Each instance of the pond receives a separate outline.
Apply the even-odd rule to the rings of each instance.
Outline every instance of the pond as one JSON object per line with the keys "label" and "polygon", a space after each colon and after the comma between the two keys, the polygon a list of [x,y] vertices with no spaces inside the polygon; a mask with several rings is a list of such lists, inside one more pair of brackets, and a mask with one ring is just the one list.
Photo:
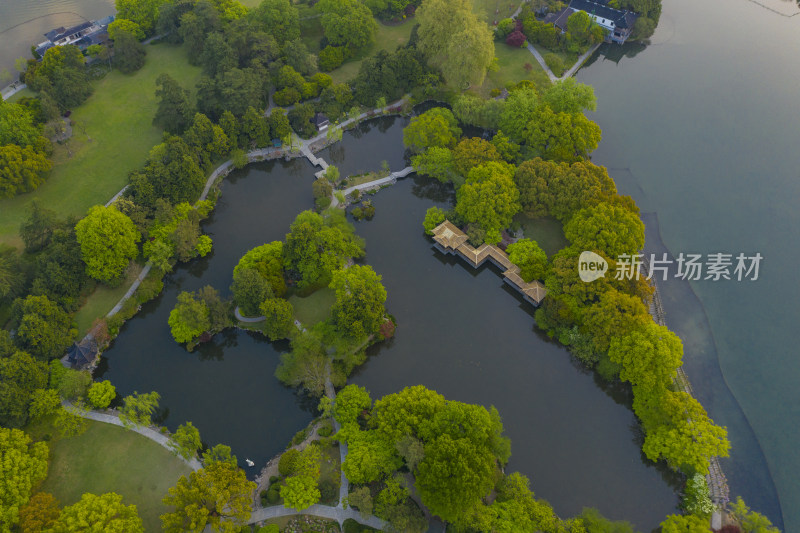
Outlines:
{"label": "pond", "polygon": [[[630,520],[642,529],[654,528],[677,504],[674,479],[641,457],[641,436],[625,389],[610,389],[572,363],[568,352],[533,329],[532,308],[507,286],[492,266],[475,270],[454,258],[436,252],[420,226],[427,207],[450,204],[453,192],[441,184],[413,175],[372,198],[377,210],[374,220],[356,223],[357,232],[366,239],[366,261],[382,276],[389,295],[386,308],[398,319],[397,337],[372,349],[368,361],[349,381],[368,387],[374,398],[420,383],[454,400],[497,406],[512,442],[512,456],[507,472],[518,470],[530,477],[536,496],[549,500],[562,517],[577,514],[583,506],[595,506],[611,518]],[[311,207],[312,166],[305,160],[254,165],[232,174],[223,184],[221,201],[203,228],[215,239],[214,255],[178,268],[166,281],[163,294],[127,323],[104,359],[104,378],[110,379],[121,393],[159,391],[166,414],[163,422],[171,429],[189,419],[199,428],[205,442],[230,444],[242,463],[245,457],[257,462],[251,474],[284,446],[312,417],[314,403],[279,384],[272,374],[286,343],[271,343],[245,331],[228,331],[191,354],[172,340],[166,320],[179,292],[211,284],[227,296],[233,267],[247,249],[283,237],[297,212]],[[407,119],[382,117],[345,134],[342,142],[318,154],[341,169],[342,175],[380,169],[385,159],[394,171],[407,165],[402,146],[402,129]]]}

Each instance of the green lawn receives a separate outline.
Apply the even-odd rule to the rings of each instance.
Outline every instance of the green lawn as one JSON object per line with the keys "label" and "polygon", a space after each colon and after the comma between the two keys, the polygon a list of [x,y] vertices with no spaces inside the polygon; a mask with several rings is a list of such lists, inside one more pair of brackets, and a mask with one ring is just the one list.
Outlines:
{"label": "green lawn", "polygon": [[79,124],[69,144],[71,158],[64,147],[57,147],[53,157],[54,168],[46,182],[34,192],[13,198],[0,200],[0,242],[21,246],[17,228],[27,215],[27,208],[34,199],[38,199],[44,206],[55,210],[61,215],[83,215],[92,205],[105,203],[126,184],[128,173],[143,164],[150,149],[161,140],[162,132],[151,124],[157,105],[155,94],[155,79],[162,73],[168,73],[186,88],[193,89],[200,75],[200,68],[189,65],[183,48],[164,44],[147,47],[147,62],[141,70],[129,76],[113,71],[95,83],[95,92],[85,103],[74,111],[71,118]]}
{"label": "green lawn", "polygon": [[74,319],[77,324],[79,338],[81,338],[87,333],[95,319],[101,317],[105,316],[124,295],[143,268],[143,265],[133,262],[127,270],[125,279],[117,288],[110,288],[105,285],[98,284],[96,288],[87,298],[75,315]]}
{"label": "green lawn", "polygon": [[296,295],[292,295],[289,300],[294,309],[294,317],[306,326],[310,326],[328,319],[330,315],[330,310],[335,302],[335,292],[331,289],[326,287],[318,290],[306,297],[302,298]]}
{"label": "green lawn", "polygon": [[521,213],[514,217],[514,221],[518,223],[522,226],[524,237],[536,241],[549,257],[570,244],[564,235],[561,223],[555,218],[548,217],[532,219]]}
{"label": "green lawn", "polygon": [[491,26],[496,21],[510,17],[520,4],[519,0],[473,0],[473,11],[480,16],[482,16]]}
{"label": "green lawn", "polygon": [[[414,23],[413,18],[399,25],[387,25],[378,21],[378,30],[373,44],[367,47],[363,50],[355,57],[350,59],[341,66],[330,73],[336,83],[342,83],[350,80],[356,76],[358,72],[363,59],[373,55],[382,50],[389,52],[394,52],[398,46],[406,44],[409,40]],[[318,23],[319,19],[314,19]]]}
{"label": "green lawn", "polygon": [[[543,58],[547,54],[554,54],[560,58],[564,66],[564,73],[573,66],[580,55],[574,53],[570,53],[563,51],[556,51],[550,50],[538,44],[533,45]],[[558,77],[562,76],[563,72],[553,72]]]}
{"label": "green lawn", "polygon": [[[333,484],[337,487],[337,495],[341,481],[341,474],[340,465],[341,457],[338,445],[331,445],[326,447],[322,448],[322,454],[320,483],[327,481]],[[334,500],[325,501],[320,502],[327,505],[338,505],[338,495]]]}
{"label": "green lawn", "polygon": [[12,103],[16,102],[22,98],[27,97],[33,97],[37,95],[27,87],[11,96],[8,101]]}
{"label": "green lawn", "polygon": [[[77,502],[82,494],[88,492],[96,494],[115,492],[123,496],[123,502],[136,505],[147,532],[161,531],[159,515],[169,510],[160,502],[169,487],[174,486],[181,475],[189,475],[190,469],[186,464],[160,445],[138,434],[120,427],[91,420],[86,432],[79,436],[65,439],[53,439],[50,443],[50,463],[48,476],[38,490],[54,494],[63,507]],[[41,427],[30,429],[33,435],[46,429]]]}
{"label": "green lawn", "polygon": [[523,80],[531,80],[540,91],[546,89],[550,84],[549,78],[533,55],[525,48],[515,48],[500,42],[495,42],[495,56],[497,57],[499,70],[495,72],[489,72],[484,83],[480,88],[476,89],[479,94],[485,97],[489,97],[492,89],[502,89],[509,83],[517,83]]}

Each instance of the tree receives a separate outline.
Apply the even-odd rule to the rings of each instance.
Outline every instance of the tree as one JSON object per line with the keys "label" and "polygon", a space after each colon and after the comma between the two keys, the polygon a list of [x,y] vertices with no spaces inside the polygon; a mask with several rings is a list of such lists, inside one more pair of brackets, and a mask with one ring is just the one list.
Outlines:
{"label": "tree", "polygon": [[185,424],[181,424],[172,436],[171,446],[174,452],[179,456],[187,460],[191,459],[195,457],[198,449],[202,447],[199,430],[190,422],[186,422]]}
{"label": "tree", "polygon": [[505,101],[495,99],[485,100],[478,96],[467,93],[457,95],[452,106],[453,113],[461,123],[478,127],[490,130],[497,130],[499,124],[500,116],[505,104]]}
{"label": "tree", "polygon": [[384,479],[402,465],[396,449],[391,442],[385,441],[377,432],[360,430],[356,424],[348,424],[342,428],[337,436],[348,444],[348,453],[342,465],[342,469],[351,483],[364,484]]}
{"label": "tree", "polygon": [[228,531],[243,525],[249,517],[253,492],[256,488],[256,484],[247,480],[245,473],[237,467],[227,462],[214,462],[197,471],[191,473],[188,479],[182,475],[175,487],[170,488],[163,500],[164,505],[174,507],[174,511],[161,515],[163,530],[169,533],[195,532],[200,533],[208,526],[217,531]]}
{"label": "tree", "polygon": [[[283,243],[280,241],[273,241],[273,242],[256,247],[247,252],[240,260],[234,270],[234,279],[241,270],[251,269],[255,271],[263,278],[267,280],[271,289],[273,294],[278,297],[282,297],[286,291],[286,285],[283,276]],[[259,300],[258,305],[266,298]]]}
{"label": "tree", "polygon": [[601,251],[609,258],[615,259],[624,254],[635,254],[644,247],[644,225],[637,215],[622,208],[604,203],[599,203],[594,206],[582,209],[576,213],[564,228],[564,234],[571,243],[581,250]]}
{"label": "tree", "polygon": [[61,407],[61,399],[58,392],[52,389],[36,389],[31,396],[29,411],[30,420],[38,420],[56,413]]}
{"label": "tree", "polygon": [[297,8],[288,0],[263,0],[254,11],[254,17],[263,24],[264,31],[273,36],[281,43],[299,38],[300,34],[299,17]]}
{"label": "tree", "polygon": [[766,516],[750,510],[740,495],[730,506],[731,512],[741,525],[744,531],[748,533],[779,533],[778,528],[774,527]]}
{"label": "tree", "polygon": [[313,330],[299,333],[291,339],[291,352],[281,354],[281,361],[275,372],[276,377],[282,382],[293,387],[301,387],[311,395],[320,396],[324,393],[326,382],[329,376],[331,362],[319,337]]}
{"label": "tree", "polygon": [[369,487],[365,486],[357,488],[350,493],[348,497],[348,503],[350,506],[358,509],[361,517],[364,519],[368,518],[373,512],[373,501]]}
{"label": "tree", "polygon": [[73,325],[70,315],[65,312],[55,303],[51,301],[45,296],[29,296],[24,300],[20,300],[18,306],[19,326],[17,330],[17,342],[20,347],[42,360],[46,360],[63,355],[64,351],[72,342],[77,332]]}
{"label": "tree", "polygon": [[710,497],[710,493],[706,478],[702,474],[696,473],[688,479],[685,485],[682,497],[681,506],[688,514],[709,518],[715,509],[714,505]]}
{"label": "tree", "polygon": [[344,61],[344,47],[331,46],[329,45],[319,52],[318,62],[320,70],[325,72],[329,72],[339,67]]}
{"label": "tree", "polygon": [[502,131],[498,131],[491,141],[503,161],[513,164],[519,155],[520,151],[520,146],[512,141]]}
{"label": "tree", "polygon": [[194,117],[192,125],[187,131],[184,136],[189,146],[195,149],[195,153],[200,154],[203,165],[207,165],[214,161],[228,154],[230,150],[230,143],[221,127],[212,123],[208,117],[201,113],[196,113]]}
{"label": "tree", "polygon": [[47,476],[48,464],[48,448],[46,443],[42,442],[33,443],[30,437],[21,430],[0,427],[0,455],[3,459],[0,463],[0,528],[9,532],[19,521],[19,508],[28,503],[32,489]]}
{"label": "tree", "polygon": [[268,146],[270,139],[270,126],[267,120],[254,107],[248,107],[241,121],[241,131],[242,143],[247,147],[253,148],[257,147]]}
{"label": "tree", "polygon": [[494,145],[487,141],[478,137],[462,139],[456,146],[452,154],[454,167],[457,172],[465,177],[471,169],[483,163],[491,161],[500,161],[501,158]]}
{"label": "tree", "polygon": [[91,375],[88,371],[68,369],[61,377],[58,390],[61,397],[67,400],[74,401],[82,400],[86,395],[92,381]]}
{"label": "tree", "polygon": [[137,255],[138,251],[136,244],[140,241],[141,235],[136,227],[129,217],[117,210],[114,206],[108,207],[97,205],[90,209],[86,217],[79,221],[75,227],[76,237],[81,246],[81,253],[86,266],[86,271],[89,276],[101,281],[109,282],[121,277],[130,260]]}
{"label": "tree", "polygon": [[449,85],[461,89],[470,84],[479,85],[483,82],[487,70],[494,57],[494,46],[491,29],[473,13],[471,3],[465,0],[426,0],[415,13],[419,24],[417,48],[426,56],[430,63],[442,69],[445,79]]}
{"label": "tree", "polygon": [[161,396],[156,392],[142,393],[135,392],[123,399],[124,404],[120,411],[120,419],[126,427],[139,426],[147,426],[151,424],[151,415],[158,407],[158,402]]}
{"label": "tree", "polygon": [[114,56],[113,63],[123,73],[130,74],[140,69],[145,63],[146,50],[136,37],[130,32],[121,30],[117,32],[114,42]]}
{"label": "tree", "polygon": [[311,478],[304,476],[294,476],[286,480],[285,484],[280,487],[280,494],[284,501],[284,506],[288,508],[293,508],[299,511],[303,510],[318,502],[321,496],[320,492],[315,481]]}
{"label": "tree", "polygon": [[500,114],[499,127],[510,139],[516,142],[522,142],[525,138],[525,129],[538,105],[538,96],[535,89],[522,87],[511,91]]}
{"label": "tree", "polygon": [[230,464],[233,467],[237,467],[237,462],[236,457],[231,454],[231,449],[228,445],[218,444],[213,447],[213,448],[206,450],[202,453],[202,461],[205,467],[213,463],[218,462],[222,462]]}
{"label": "tree", "polygon": [[363,241],[354,235],[353,229],[344,218],[344,213],[335,213],[325,218],[311,211],[304,211],[298,215],[292,224],[283,249],[285,271],[296,278],[299,290],[329,285],[333,271],[343,267],[347,259],[363,256]]}
{"label": "tree", "polygon": [[158,11],[161,6],[166,3],[166,0],[116,0],[116,19],[127,19],[138,25],[145,34],[151,35],[158,17]]}
{"label": "tree", "polygon": [[435,146],[432,146],[420,154],[412,157],[412,165],[418,173],[427,175],[435,178],[444,183],[453,182],[460,186],[464,179],[456,174],[453,154],[451,150],[447,148]]}
{"label": "tree", "polygon": [[411,472],[414,472],[418,464],[424,457],[424,445],[420,440],[410,435],[404,435],[396,444],[397,451],[403,458],[408,468]]}
{"label": "tree", "polygon": [[177,298],[177,304],[170,313],[168,321],[173,338],[180,343],[188,343],[192,342],[203,333],[209,330],[211,325],[210,320],[210,315],[208,307],[202,300],[196,298],[194,294],[184,291],[179,294]]}
{"label": "tree", "polygon": [[[570,77],[556,82],[547,89],[542,96],[542,100],[550,109],[556,113],[565,112],[563,113],[574,114],[581,113],[587,110],[596,111],[596,98],[592,86],[576,82],[574,78]],[[580,13],[587,15],[583,12],[577,12],[572,15]]]}
{"label": "tree", "polygon": [[42,207],[38,200],[34,200],[31,204],[28,216],[24,222],[20,225],[20,236],[23,240],[25,244],[25,251],[29,253],[34,253],[48,246],[56,228],[57,216],[55,211]]}
{"label": "tree", "polygon": [[22,266],[22,262],[15,248],[5,245],[0,245],[0,301],[4,300],[11,300],[22,292],[26,279],[26,273]]}
{"label": "tree", "polygon": [[194,202],[199,196],[206,181],[205,175],[199,166],[199,158],[180,136],[170,136],[162,143],[151,149],[144,171],[131,173],[131,194],[126,196],[132,197],[136,204],[155,208],[156,199],[162,198],[175,205],[185,202]]}
{"label": "tree", "polygon": [[44,182],[46,174],[52,167],[51,163],[43,152],[38,151],[30,146],[21,147],[13,144],[0,146],[0,198],[10,198],[21,193],[33,191]]}
{"label": "tree", "polygon": [[372,13],[367,6],[356,0],[320,0],[318,6],[322,15],[321,22],[325,36],[333,46],[346,46],[352,49],[357,49],[371,43],[377,30],[377,24],[374,19]]}
{"label": "tree", "polygon": [[609,348],[609,358],[612,362],[622,365],[620,378],[643,390],[652,390],[658,388],[664,388],[676,377],[676,370],[682,363],[683,347],[679,338],[667,328],[650,321],[641,327],[623,335],[611,337]]}
{"label": "tree", "polygon": [[533,149],[535,154],[544,158],[553,160],[571,162],[586,158],[590,152],[595,150],[601,138],[601,131],[598,125],[579,113],[573,114],[552,111],[547,105],[539,105],[525,128],[524,138],[528,146]]}
{"label": "tree", "polygon": [[134,533],[144,533],[144,527],[141,519],[138,515],[136,505],[123,505],[121,495],[114,493],[107,493],[99,496],[87,493],[82,495],[81,500],[73,505],[65,507],[49,531],[56,533],[76,533],[84,531],[122,531]]}
{"label": "tree", "polygon": [[519,193],[513,181],[513,167],[504,163],[490,162],[474,168],[469,172],[467,181],[457,192],[456,213],[468,222],[478,224],[487,231],[486,241],[494,245],[501,240],[500,231],[509,226],[514,215],[520,210]]}
{"label": "tree", "polygon": [[547,269],[547,257],[545,253],[539,246],[537,242],[529,239],[522,239],[509,245],[506,250],[511,261],[520,268],[520,275],[524,281],[529,283],[535,280],[543,280]]}
{"label": "tree", "polygon": [[193,116],[189,95],[189,91],[180,86],[168,73],[161,73],[156,80],[157,87],[155,94],[159,101],[157,112],[153,120],[153,124],[172,134],[180,134],[188,127]]}
{"label": "tree", "polygon": [[660,524],[662,533],[708,533],[709,529],[708,520],[692,515],[668,515],[666,519]]}
{"label": "tree", "polygon": [[98,409],[104,409],[108,407],[113,399],[116,397],[116,390],[109,380],[105,380],[103,381],[94,383],[89,387],[88,394],[88,399],[93,406]]}
{"label": "tree", "polygon": [[600,512],[594,508],[584,508],[578,516],[583,523],[588,533],[635,533],[633,525],[626,521],[612,521],[602,516]]}
{"label": "tree", "polygon": [[350,384],[341,389],[336,396],[333,409],[333,415],[338,422],[343,426],[346,424],[356,424],[362,412],[369,411],[372,406],[372,400],[369,393],[366,388],[354,384]]}
{"label": "tree", "polygon": [[446,220],[446,214],[444,210],[434,206],[427,210],[423,224],[423,228],[428,236],[433,234],[432,230]]}
{"label": "tree", "polygon": [[234,279],[231,289],[235,303],[239,306],[241,312],[247,316],[258,316],[260,305],[273,296],[269,281],[256,270],[253,268],[241,268],[234,271]]}
{"label": "tree", "polygon": [[21,533],[38,533],[48,530],[60,515],[58,500],[51,494],[44,492],[40,492],[33,495],[27,503],[19,509],[19,528]]}
{"label": "tree", "polygon": [[437,107],[411,119],[410,123],[403,131],[404,145],[409,148],[415,153],[420,153],[431,147],[450,148],[454,147],[458,138],[462,134],[457,121],[450,110]]}
{"label": "tree", "polygon": [[382,278],[369,266],[354,265],[349,268],[335,271],[330,286],[336,293],[336,301],[332,308],[332,315],[333,321],[337,328],[347,336],[357,340],[376,333],[385,319],[385,310],[384,303],[387,297],[386,290],[380,282]]}
{"label": "tree", "polygon": [[137,41],[144,40],[146,36],[144,32],[137,23],[125,18],[117,18],[109,24],[107,30],[109,38],[113,41],[116,41],[120,33],[126,32],[134,36]]}
{"label": "tree", "polygon": [[264,332],[271,341],[273,341],[288,337],[294,326],[293,308],[290,302],[281,298],[268,298],[260,305],[260,310],[265,319],[265,323],[263,327]]}
{"label": "tree", "polygon": [[14,144],[20,146],[37,146],[40,142],[40,133],[34,122],[34,118],[31,112],[25,106],[14,103],[10,103],[4,100],[0,104],[0,145]]}
{"label": "tree", "polygon": [[46,364],[35,359],[25,352],[16,352],[9,356],[0,358],[0,425],[7,427],[23,427],[28,420],[30,405],[36,391],[47,386],[48,377]]}
{"label": "tree", "polygon": [[671,467],[707,475],[709,468],[709,458],[714,456],[727,457],[730,449],[726,428],[715,425],[699,402],[690,395],[683,392],[642,390],[634,386],[634,411],[641,420],[645,431],[645,441],[642,449],[647,457],[653,461],[664,459]]}
{"label": "tree", "polygon": [[456,522],[472,508],[480,505],[481,499],[488,494],[493,485],[493,475],[495,467],[495,459],[488,451],[475,448],[469,440],[464,438],[456,439],[447,434],[443,434],[433,441],[425,445],[424,458],[419,464],[416,478],[418,490],[423,503],[435,514],[448,521]]}

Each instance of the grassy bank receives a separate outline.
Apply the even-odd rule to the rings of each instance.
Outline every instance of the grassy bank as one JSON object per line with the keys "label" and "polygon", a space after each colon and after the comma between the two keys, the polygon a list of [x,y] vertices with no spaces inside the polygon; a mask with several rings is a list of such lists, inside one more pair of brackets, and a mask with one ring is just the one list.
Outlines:
{"label": "grassy bank", "polygon": [[[50,443],[50,463],[48,476],[38,490],[54,494],[62,506],[70,505],[78,501],[83,493],[90,492],[96,494],[114,492],[123,496],[123,503],[135,504],[148,532],[161,530],[159,515],[169,510],[160,502],[169,487],[173,486],[181,475],[188,475],[190,469],[185,463],[160,445],[138,434],[120,427],[95,421],[90,421],[87,431],[80,436],[63,439],[53,438]],[[39,437],[45,433],[56,434],[47,424],[28,429],[32,434]]]}
{"label": "grassy bank", "polygon": [[57,146],[53,157],[54,167],[46,182],[34,192],[9,199],[0,200],[0,242],[21,246],[17,228],[27,215],[28,206],[35,199],[62,215],[83,215],[92,205],[105,203],[127,183],[128,173],[143,164],[150,149],[161,140],[162,131],[152,125],[157,103],[154,92],[156,77],[167,72],[183,86],[193,90],[200,74],[200,68],[189,65],[183,48],[163,44],[146,47],[148,53],[145,67],[130,76],[114,70],[96,83],[94,94],[81,106],[74,110],[71,117],[77,125],[67,147]]}
{"label": "grassy bank", "polygon": [[[414,23],[414,19],[410,19],[399,25],[388,25],[378,22],[378,30],[373,44],[365,48],[355,57],[350,59],[341,66],[330,73],[335,82],[340,83],[348,81],[356,76],[364,59],[373,55],[381,51],[394,52],[398,46],[405,45],[409,40]],[[313,19],[318,22],[320,19]]]}
{"label": "grassy bank", "polygon": [[492,89],[503,89],[508,83],[517,83],[523,80],[531,80],[540,92],[550,86],[549,78],[533,55],[525,48],[515,48],[500,42],[495,42],[495,55],[498,60],[499,69],[495,72],[489,72],[482,86],[474,90],[484,97],[489,97]]}
{"label": "grassy bank", "polygon": [[292,305],[294,309],[294,315],[296,319],[306,326],[310,326],[328,319],[330,315],[330,310],[335,302],[335,292],[331,289],[326,287],[318,290],[306,297],[302,298],[295,295],[291,296],[288,300]]}

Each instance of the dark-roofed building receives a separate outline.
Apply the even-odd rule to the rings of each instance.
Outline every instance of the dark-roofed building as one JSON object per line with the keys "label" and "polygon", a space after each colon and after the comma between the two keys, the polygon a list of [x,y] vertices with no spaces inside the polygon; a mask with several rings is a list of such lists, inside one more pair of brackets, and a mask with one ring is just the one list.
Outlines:
{"label": "dark-roofed building", "polygon": [[328,118],[324,114],[320,113],[316,113],[310,120],[312,124],[314,124],[319,132],[326,130],[329,126],[330,123]]}
{"label": "dark-roofed building", "polygon": [[98,355],[99,350],[97,344],[91,335],[87,335],[80,343],[75,343],[69,349],[65,358],[66,362],[74,369],[84,369],[93,365]]}
{"label": "dark-roofed building", "polygon": [[62,27],[54,29],[43,35],[56,46],[60,46],[66,44],[70,44],[93,31],[94,22],[87,21],[69,28]]}
{"label": "dark-roofed building", "polygon": [[613,8],[607,5],[607,0],[571,0],[569,6],[558,12],[549,14],[545,17],[544,21],[553,24],[564,32],[567,28],[567,20],[569,16],[578,11],[584,11],[599,25],[608,31],[607,41],[623,44],[630,35],[639,16],[632,12]]}
{"label": "dark-roofed building", "polygon": [[104,44],[108,42],[107,27],[114,20],[114,16],[109,16],[97,21],[87,21],[77,25],[68,28],[60,27],[52,30],[43,35],[48,39],[37,45],[35,51],[39,57],[43,57],[46,51],[55,46],[60,46],[72,44],[78,46],[81,50],[85,50],[89,46],[95,44]]}

